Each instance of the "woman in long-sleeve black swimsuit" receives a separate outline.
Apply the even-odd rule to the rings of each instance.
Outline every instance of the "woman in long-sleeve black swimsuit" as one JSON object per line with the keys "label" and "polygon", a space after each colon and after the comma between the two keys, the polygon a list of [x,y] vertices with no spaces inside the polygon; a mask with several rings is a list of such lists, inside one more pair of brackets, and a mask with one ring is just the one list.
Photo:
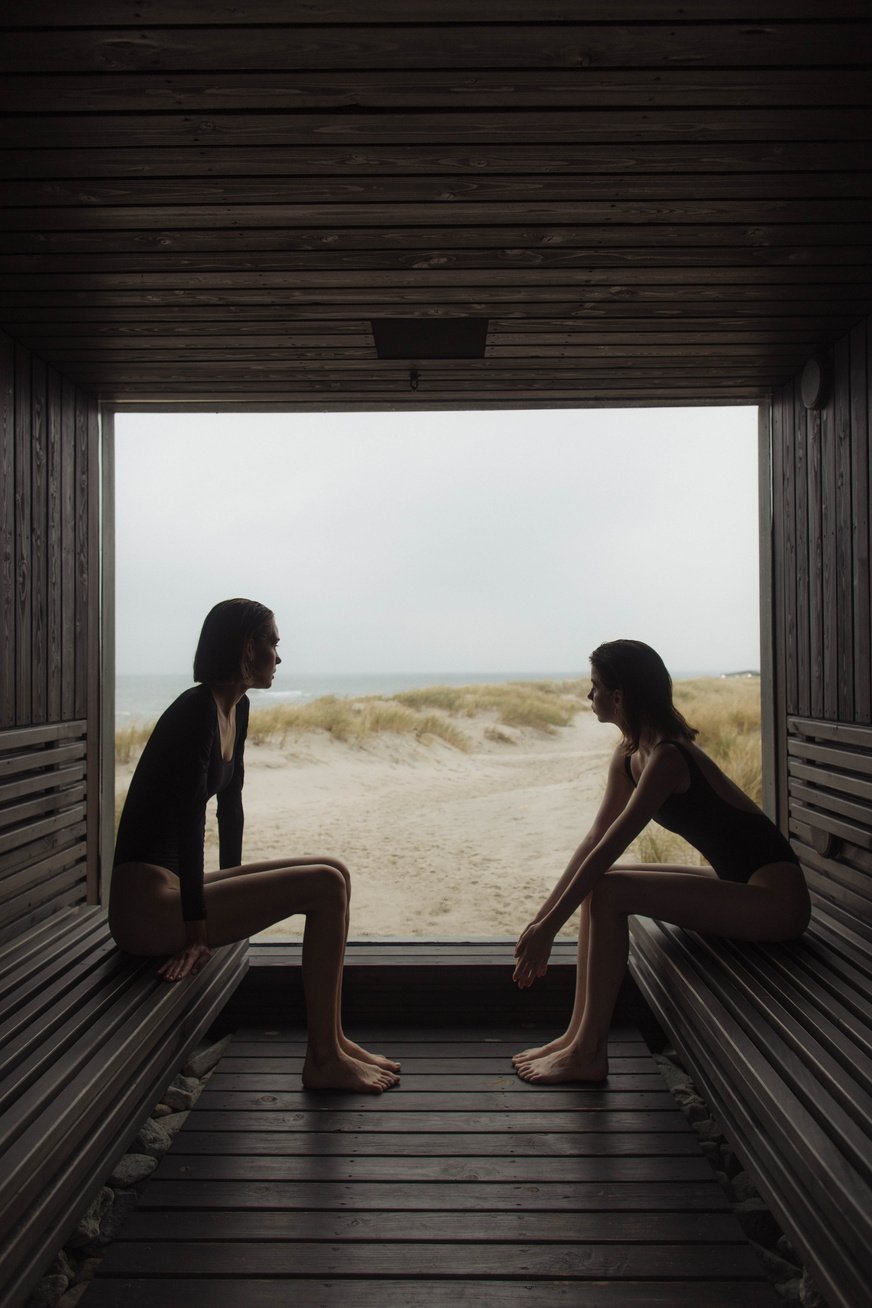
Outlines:
{"label": "woman in long-sleeve black swimsuit", "polygon": [[[533,921],[525,928],[516,947],[515,981],[524,988],[544,973],[554,937],[575,909],[581,906],[575,1004],[567,1031],[550,1043],[514,1056],[519,1076],[536,1083],[600,1079],[607,1074],[607,1034],[628,956],[628,915],[642,914],[710,934],[750,940],[777,941],[799,936],[809,921],[810,903],[800,863],[789,843],[771,821],[692,741],[696,734],[672,704],[672,683],[659,655],[641,642],[621,640],[601,645],[591,657],[591,704],[598,721],[617,724],[624,738],[612,757],[605,795],[593,825]],[[652,818],[683,836],[703,854],[709,867],[656,864],[620,864],[616,862]]]}
{"label": "woman in long-sleeve black swimsuit", "polygon": [[178,877],[183,921],[198,921],[206,919],[204,892],[204,849],[207,800],[217,794],[217,818],[219,837],[219,867],[237,867],[242,863],[244,750],[250,703],[245,694],[236,705],[236,743],[229,762],[222,757],[217,704],[209,687],[201,684],[183,693],[160,717],[144,749],[128,790],[117,834],[114,863],[145,862],[165,868]]}
{"label": "woman in long-sleeve black swimsuit", "polygon": [[[168,956],[157,971],[169,982],[196,975],[209,961],[211,948],[248,937],[299,912],[306,916],[302,963],[309,1037],[302,1081],[309,1087],[379,1092],[397,1083],[398,1064],[362,1048],[346,1037],[341,1024],[342,969],[348,928],[350,875],[342,863],[332,858],[289,858],[256,864],[242,865],[244,749],[249,713],[248,688],[269,688],[278,664],[278,634],[272,612],[250,600],[231,600],[215,606],[204,623],[194,667],[198,685],[183,693],[162,715],[151,734],[133,776],[119,824],[110,895],[109,922],[118,946],[137,955]],[[205,811],[210,796],[217,795],[220,871],[204,874]]]}

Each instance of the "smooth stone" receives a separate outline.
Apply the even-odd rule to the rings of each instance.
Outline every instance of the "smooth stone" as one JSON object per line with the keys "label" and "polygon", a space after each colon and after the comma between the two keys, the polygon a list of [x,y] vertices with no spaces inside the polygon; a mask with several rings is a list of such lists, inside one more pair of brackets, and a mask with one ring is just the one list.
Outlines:
{"label": "smooth stone", "polygon": [[130,1153],[123,1156],[116,1165],[109,1179],[109,1184],[115,1187],[125,1189],[139,1183],[152,1173],[157,1165],[157,1159],[151,1155]]}
{"label": "smooth stone", "polygon": [[776,1282],[783,1283],[797,1278],[802,1271],[771,1250],[752,1239],[751,1243],[770,1277]]}
{"label": "smooth stone", "polygon": [[799,1298],[803,1308],[828,1308],[827,1302],[821,1293],[808,1270],[806,1268],[800,1280]]}
{"label": "smooth stone", "polygon": [[68,1246],[72,1248],[79,1248],[101,1241],[102,1224],[106,1213],[111,1207],[114,1198],[113,1191],[107,1186],[103,1186],[97,1193],[68,1240]]}
{"label": "smooth stone", "polygon": [[730,1188],[737,1203],[752,1199],[760,1199],[759,1192],[747,1172],[741,1171],[731,1177]]}
{"label": "smooth stone", "polygon": [[202,1090],[202,1085],[198,1078],[183,1075],[177,1077],[164,1093],[162,1101],[174,1111],[191,1110]]}
{"label": "smooth stone", "polygon": [[231,1041],[232,1036],[228,1035],[219,1041],[208,1045],[202,1046],[195,1051],[182,1069],[182,1074],[187,1077],[202,1078],[205,1073],[213,1069],[220,1060]]}
{"label": "smooth stone", "polygon": [[58,1273],[53,1273],[42,1278],[28,1301],[27,1308],[55,1308],[69,1287],[69,1281],[67,1277]]}
{"label": "smooth stone", "polygon": [[131,1153],[149,1154],[155,1157],[160,1157],[168,1150],[172,1142],[172,1136],[164,1125],[170,1118],[162,1118],[160,1122],[148,1118],[143,1124],[133,1142],[129,1151]]}
{"label": "smooth stone", "polygon": [[161,1120],[161,1126],[173,1140],[183,1126],[189,1115],[189,1110],[181,1112],[176,1112],[166,1117]]}
{"label": "smooth stone", "polygon": [[[749,1198],[734,1205],[734,1211],[745,1233],[752,1242],[761,1247],[767,1252],[776,1246],[780,1230],[773,1216],[761,1198]],[[777,1279],[789,1279],[796,1274],[796,1268],[785,1260],[779,1260],[787,1271]]]}
{"label": "smooth stone", "polygon": [[136,1205],[137,1195],[133,1190],[118,1189],[114,1193],[114,1201],[104,1218],[101,1229],[102,1242],[107,1244],[118,1237],[128,1217]]}

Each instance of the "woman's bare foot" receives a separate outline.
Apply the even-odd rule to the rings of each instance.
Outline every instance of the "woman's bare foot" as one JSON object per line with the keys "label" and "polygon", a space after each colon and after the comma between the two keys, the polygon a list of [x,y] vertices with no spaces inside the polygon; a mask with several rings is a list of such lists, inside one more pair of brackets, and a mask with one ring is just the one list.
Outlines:
{"label": "woman's bare foot", "polygon": [[528,1082],[538,1084],[554,1084],[564,1082],[599,1082],[605,1080],[608,1074],[608,1059],[604,1053],[593,1058],[583,1055],[574,1045],[537,1059],[517,1065],[516,1070],[520,1078]]}
{"label": "woman's bare foot", "polygon": [[399,1077],[392,1072],[357,1060],[340,1051],[320,1062],[307,1050],[301,1081],[306,1089],[319,1090],[338,1090],[359,1093],[381,1093],[399,1083]]}
{"label": "woman's bare foot", "polygon": [[542,1046],[525,1050],[512,1056],[512,1063],[516,1068],[521,1065],[567,1048],[573,1038],[572,1034],[568,1031]]}
{"label": "woman's bare foot", "polygon": [[353,1041],[343,1033],[339,1038],[339,1043],[342,1051],[359,1062],[374,1066],[395,1073],[400,1071],[400,1063],[379,1054],[372,1053]]}

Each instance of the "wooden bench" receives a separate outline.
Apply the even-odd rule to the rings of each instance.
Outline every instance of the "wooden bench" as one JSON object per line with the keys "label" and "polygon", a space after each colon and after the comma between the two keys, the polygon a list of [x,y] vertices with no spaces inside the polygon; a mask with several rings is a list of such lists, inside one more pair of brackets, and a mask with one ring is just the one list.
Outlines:
{"label": "wooden bench", "polygon": [[173,987],[157,978],[154,960],[132,959],[115,947],[102,909],[87,905],[82,723],[0,733],[0,1280],[3,1308],[19,1308],[158,1098],[240,982],[247,968],[247,941],[216,951],[208,967],[195,979]]}
{"label": "wooden bench", "polygon": [[872,1290],[872,831],[872,730],[791,718],[789,744],[790,836],[803,862],[813,899],[813,922],[801,940],[772,947],[717,940],[642,918],[631,922],[631,968],[638,985],[714,1109],[734,1149],[833,1308],[867,1308]]}

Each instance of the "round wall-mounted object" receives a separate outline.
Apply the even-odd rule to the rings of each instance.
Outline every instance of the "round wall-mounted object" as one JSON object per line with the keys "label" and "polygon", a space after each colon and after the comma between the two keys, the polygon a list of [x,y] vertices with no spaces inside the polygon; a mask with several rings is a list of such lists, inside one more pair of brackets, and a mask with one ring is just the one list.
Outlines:
{"label": "round wall-mounted object", "polygon": [[800,385],[800,391],[803,404],[808,409],[818,409],[822,407],[826,397],[826,372],[820,359],[812,357],[808,360],[802,370]]}

